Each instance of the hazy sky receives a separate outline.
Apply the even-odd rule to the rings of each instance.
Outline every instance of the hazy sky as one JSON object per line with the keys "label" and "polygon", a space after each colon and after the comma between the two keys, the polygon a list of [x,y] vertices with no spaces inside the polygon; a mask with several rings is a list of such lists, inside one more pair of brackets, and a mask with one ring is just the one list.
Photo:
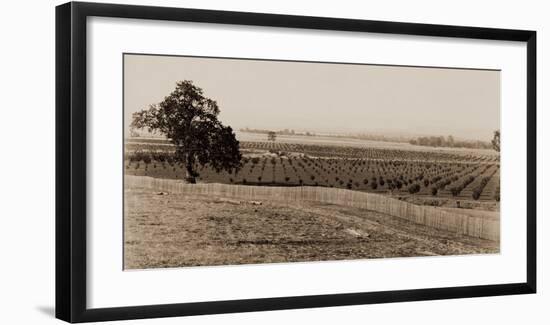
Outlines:
{"label": "hazy sky", "polygon": [[220,121],[236,129],[244,127],[278,130],[284,128],[322,132],[355,132],[415,135],[452,135],[458,138],[490,141],[493,131],[500,128],[500,71],[363,65],[311,63],[138,55],[125,55],[124,69],[125,123],[129,125],[132,113],[159,102],[175,88],[176,80],[190,80],[203,89],[206,96],[217,101],[220,108]]}

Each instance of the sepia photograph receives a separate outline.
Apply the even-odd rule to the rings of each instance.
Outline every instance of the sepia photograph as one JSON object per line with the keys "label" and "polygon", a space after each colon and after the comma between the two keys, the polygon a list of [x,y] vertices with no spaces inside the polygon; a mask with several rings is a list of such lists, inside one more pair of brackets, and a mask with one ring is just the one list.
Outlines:
{"label": "sepia photograph", "polygon": [[239,58],[179,56],[128,53],[123,55],[123,126],[124,160],[123,266],[125,270],[201,266],[331,261],[390,258],[420,258],[440,256],[500,253],[500,125],[501,71],[489,69],[385,65],[357,63],[293,61]]}

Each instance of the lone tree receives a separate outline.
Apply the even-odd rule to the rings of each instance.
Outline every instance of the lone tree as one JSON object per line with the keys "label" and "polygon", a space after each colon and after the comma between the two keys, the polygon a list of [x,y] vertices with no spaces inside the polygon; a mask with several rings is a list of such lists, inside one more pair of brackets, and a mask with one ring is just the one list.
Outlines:
{"label": "lone tree", "polygon": [[491,142],[494,150],[500,152],[500,130],[496,130],[498,131],[494,131],[494,136]]}
{"label": "lone tree", "polygon": [[225,170],[229,172],[236,168],[240,168],[241,154],[239,150],[239,144],[231,127],[225,126],[218,120],[219,108],[215,101],[204,96],[202,89],[194,85],[192,81],[178,81],[175,90],[160,103],[152,105],[147,109],[134,113],[131,127],[138,129],[147,128],[149,132],[156,131],[166,136],[176,147],[175,160],[183,164],[186,169],[186,176],[185,180],[189,183],[196,183],[196,179],[199,175],[195,169],[196,162],[203,166],[208,164],[218,172]]}
{"label": "lone tree", "polygon": [[273,143],[276,139],[276,133],[273,131],[269,131],[267,135],[268,141],[273,141]]}

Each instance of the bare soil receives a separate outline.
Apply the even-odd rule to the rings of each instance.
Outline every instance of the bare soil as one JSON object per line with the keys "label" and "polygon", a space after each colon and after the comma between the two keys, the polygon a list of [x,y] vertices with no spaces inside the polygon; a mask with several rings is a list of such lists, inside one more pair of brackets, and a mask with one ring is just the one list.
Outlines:
{"label": "bare soil", "polygon": [[291,262],[445,255],[499,253],[499,243],[455,234],[413,223],[391,216],[362,209],[315,203],[305,203],[299,206],[292,206],[270,202],[248,202],[216,197],[164,193],[142,188],[126,188],[125,192],[124,241],[124,269],[137,269],[167,267]]}

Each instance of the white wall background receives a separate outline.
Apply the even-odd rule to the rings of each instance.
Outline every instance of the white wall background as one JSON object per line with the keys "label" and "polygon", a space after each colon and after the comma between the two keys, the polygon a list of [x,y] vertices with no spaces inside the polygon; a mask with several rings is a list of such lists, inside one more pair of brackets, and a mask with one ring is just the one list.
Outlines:
{"label": "white wall background", "polygon": [[[0,228],[0,324],[50,324],[59,323],[54,317],[54,89],[54,7],[62,1],[27,0],[2,3],[0,14],[0,87],[1,91],[0,140],[1,147],[0,172],[0,214],[2,222]],[[339,323],[410,324],[507,324],[526,323],[541,324],[549,322],[550,285],[543,273],[548,271],[547,260],[542,257],[550,246],[550,241],[542,235],[550,231],[549,226],[543,219],[549,208],[544,191],[550,182],[547,174],[542,171],[543,162],[548,161],[549,148],[542,150],[550,135],[541,128],[550,122],[543,109],[547,100],[544,81],[550,77],[550,71],[545,61],[548,56],[550,43],[550,23],[546,1],[482,1],[469,0],[453,1],[419,0],[353,1],[349,0],[331,1],[281,0],[260,1],[246,0],[126,1],[116,0],[122,3],[228,10],[416,22],[538,30],[538,146],[539,284],[539,293],[535,295],[420,302],[239,314],[135,321],[123,322],[134,324],[178,324],[184,321],[188,324],[255,324],[306,323],[326,324]]]}

